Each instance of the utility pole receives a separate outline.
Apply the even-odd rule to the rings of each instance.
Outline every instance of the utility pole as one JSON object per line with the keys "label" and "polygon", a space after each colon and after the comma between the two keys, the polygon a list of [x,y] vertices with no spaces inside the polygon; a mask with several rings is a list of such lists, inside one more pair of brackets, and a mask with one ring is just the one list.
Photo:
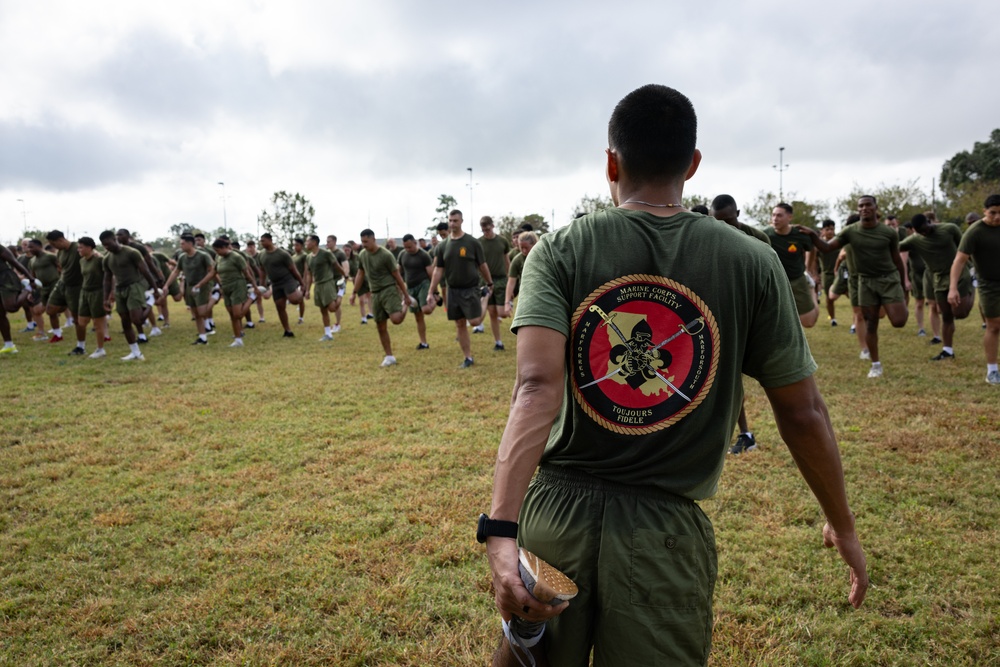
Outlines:
{"label": "utility pole", "polygon": [[227,218],[226,209],[226,201],[225,186],[224,182],[219,181],[218,185],[222,186],[222,200],[223,206],[224,222],[223,229],[228,230]]}
{"label": "utility pole", "polygon": [[19,198],[16,200],[22,204],[23,231],[26,235],[27,232],[26,213],[26,207],[25,200]]}
{"label": "utility pole", "polygon": [[470,195],[469,216],[470,224],[474,223],[473,204],[473,192],[474,188],[473,177],[473,168],[468,166],[467,170],[469,173],[469,182],[468,186],[470,190]]}
{"label": "utility pole", "polygon": [[779,174],[779,201],[784,201],[783,192],[783,173],[791,166],[783,162],[783,152],[786,147],[779,147],[779,162],[777,165],[773,165],[773,168],[777,170]]}

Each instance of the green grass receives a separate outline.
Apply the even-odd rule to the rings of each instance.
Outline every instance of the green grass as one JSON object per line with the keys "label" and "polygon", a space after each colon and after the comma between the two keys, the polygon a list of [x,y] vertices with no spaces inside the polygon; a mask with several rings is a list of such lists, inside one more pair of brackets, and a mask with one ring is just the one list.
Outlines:
{"label": "green grass", "polygon": [[[492,602],[487,561],[473,534],[475,517],[489,506],[493,459],[504,424],[513,377],[515,337],[504,331],[507,353],[492,353],[489,335],[473,337],[477,366],[464,372],[453,329],[440,310],[429,319],[430,350],[417,353],[414,322],[391,328],[400,365],[383,370],[374,323],[361,327],[353,309],[335,343],[321,345],[318,313],[310,306],[294,340],[282,339],[273,310],[263,328],[248,333],[246,348],[229,350],[225,324],[206,348],[192,348],[193,326],[175,306],[175,327],[145,347],[146,363],[120,364],[126,349],[117,331],[102,362],[66,357],[71,344],[35,344],[16,333],[21,353],[0,360],[0,665],[485,665],[500,626]],[[703,504],[716,525],[720,556],[713,665],[1000,665],[1000,569],[997,565],[1000,392],[986,384],[978,321],[960,322],[955,362],[930,363],[931,349],[910,324],[903,330],[883,329],[884,379],[870,382],[847,328],[819,325],[808,333],[843,454],[850,495],[869,560],[872,588],[861,611],[848,607],[846,570],[832,552],[821,548],[821,514],[779,441],[762,391],[748,380],[748,409],[761,449],[727,463],[718,496]]]}

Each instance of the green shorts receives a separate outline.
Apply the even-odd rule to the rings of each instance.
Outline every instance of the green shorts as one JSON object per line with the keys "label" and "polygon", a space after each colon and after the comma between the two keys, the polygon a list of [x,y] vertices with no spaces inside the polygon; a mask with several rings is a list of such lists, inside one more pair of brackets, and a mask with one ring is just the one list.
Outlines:
{"label": "green shorts", "polygon": [[905,296],[898,272],[896,272],[880,276],[859,276],[859,294],[858,299],[860,307],[874,307],[888,304],[904,302]]}
{"label": "green shorts", "polygon": [[366,277],[360,284],[361,285],[357,285],[357,295],[362,296],[371,292],[369,283]]}
{"label": "green shorts", "polygon": [[520,516],[519,540],[523,546],[568,575],[580,589],[567,610],[548,622],[544,642],[551,665],[587,665],[592,646],[596,665],[703,665],[708,659],[712,630],[712,599],[717,573],[717,559],[713,526],[696,503],[655,489],[612,483],[563,467],[543,466],[529,487]]}
{"label": "green shorts", "polygon": [[335,303],[338,297],[338,289],[336,280],[331,279],[318,283],[314,283],[312,287],[314,304],[321,309],[328,308],[331,304]]}
{"label": "green shorts", "polygon": [[832,290],[835,295],[843,295],[849,293],[849,278],[846,270],[841,269],[838,273],[832,286]]}
{"label": "green shorts", "polygon": [[181,292],[181,288],[179,282],[175,280],[170,285],[168,289],[168,294],[172,297],[178,296]]}
{"label": "green shorts", "polygon": [[402,299],[397,288],[387,288],[372,293],[371,302],[371,311],[375,318],[376,322],[382,322],[388,320],[390,315],[403,311]]}
{"label": "green shorts", "polygon": [[11,269],[7,268],[5,264],[0,264],[0,295],[4,298],[12,298],[17,297],[24,288],[17,273]]}
{"label": "green shorts", "polygon": [[911,290],[911,294],[915,300],[919,301],[926,299],[926,294],[924,281],[925,277],[928,272],[925,269],[924,271],[916,272],[910,274]]}
{"label": "green shorts", "polygon": [[116,288],[115,293],[116,311],[119,315],[128,316],[131,311],[136,310],[144,310],[147,306],[145,292],[143,284],[137,282],[123,288]]}
{"label": "green shorts", "polygon": [[276,283],[272,284],[272,298],[275,300],[287,299],[288,295],[293,294],[301,285],[293,278],[291,277],[281,283]]}
{"label": "green shorts", "polygon": [[246,282],[242,278],[230,284],[223,284],[221,289],[224,301],[224,305],[229,308],[241,305],[246,302],[249,297],[249,289]]}
{"label": "green shorts", "polygon": [[80,297],[82,289],[82,285],[69,286],[65,284],[60,280],[56,285],[51,294],[48,303],[51,306],[68,308],[69,312],[76,313],[79,307]]}
{"label": "green shorts", "polygon": [[410,311],[414,313],[420,312],[423,307],[427,305],[427,298],[429,290],[430,280],[425,280],[415,287],[408,287],[408,294],[415,300],[415,304],[410,306]]}
{"label": "green shorts", "polygon": [[495,306],[502,309],[504,304],[507,280],[506,276],[496,278],[498,277],[493,277],[494,283],[491,294],[487,298],[487,306]]}
{"label": "green shorts", "polygon": [[[933,294],[935,301],[942,302],[947,302],[950,285],[950,273],[935,273],[933,276],[933,282],[934,290]],[[960,296],[964,298],[968,296],[974,292],[971,275],[965,266],[961,275],[957,286]]]}
{"label": "green shorts", "polygon": [[77,317],[92,318],[98,318],[106,316],[108,314],[104,306],[104,298],[103,289],[98,290],[91,290],[81,291],[79,302],[79,309],[77,313]]}
{"label": "green shorts", "polygon": [[990,319],[1000,317],[1000,281],[991,281],[980,278],[978,280],[978,289],[980,304],[980,308],[984,316]]}
{"label": "green shorts", "polygon": [[829,294],[830,290],[834,285],[837,276],[835,272],[829,271],[831,272],[825,272],[821,274],[821,281],[824,298]]}
{"label": "green shorts", "polygon": [[192,309],[206,305],[209,301],[211,294],[211,286],[206,284],[200,288],[198,293],[194,293],[192,287],[185,286],[185,304]]}
{"label": "green shorts", "polygon": [[57,283],[53,283],[48,285],[44,285],[40,288],[35,288],[39,298],[38,304],[39,303],[47,306]]}
{"label": "green shorts", "polygon": [[449,287],[447,293],[447,314],[448,320],[455,321],[462,319],[478,319],[482,314],[480,287],[464,288]]}
{"label": "green shorts", "polygon": [[815,286],[804,273],[802,276],[790,281],[798,315],[804,315],[810,312],[817,308]]}

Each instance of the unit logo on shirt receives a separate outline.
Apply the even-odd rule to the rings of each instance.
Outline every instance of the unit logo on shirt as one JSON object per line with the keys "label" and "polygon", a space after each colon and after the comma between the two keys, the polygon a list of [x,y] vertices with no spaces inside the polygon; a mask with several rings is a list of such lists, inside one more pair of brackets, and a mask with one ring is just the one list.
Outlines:
{"label": "unit logo on shirt", "polygon": [[686,287],[664,277],[638,274],[615,279],[594,290],[576,310],[572,322],[572,365],[574,394],[583,411],[605,428],[622,434],[646,434],[671,426],[695,409],[705,398],[716,376],[719,341],[718,325],[704,302]]}

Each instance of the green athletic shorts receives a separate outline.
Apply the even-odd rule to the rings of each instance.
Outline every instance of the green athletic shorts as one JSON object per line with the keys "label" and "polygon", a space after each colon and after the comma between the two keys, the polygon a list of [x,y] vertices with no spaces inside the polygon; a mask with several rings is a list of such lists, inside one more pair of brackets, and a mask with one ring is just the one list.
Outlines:
{"label": "green athletic shorts", "polygon": [[358,296],[362,296],[371,292],[369,283],[366,276],[360,284],[361,285],[357,285],[357,292]]}
{"label": "green athletic shorts", "polygon": [[824,298],[829,294],[830,290],[835,284],[837,276],[835,272],[832,271],[828,272],[821,273],[821,281]]}
{"label": "green athletic shorts", "polygon": [[461,288],[449,287],[447,291],[447,318],[451,321],[456,321],[460,319],[478,319],[482,314],[481,295],[479,286],[468,288]]}
{"label": "green athletic shorts", "polygon": [[222,285],[221,289],[224,301],[224,305],[229,308],[241,305],[246,302],[249,297],[249,289],[246,282],[242,278],[232,283]]}
{"label": "green athletic shorts", "polygon": [[82,289],[82,285],[68,286],[61,279],[56,285],[51,294],[48,303],[51,306],[68,308],[70,312],[74,313],[79,309],[80,296]]}
{"label": "green athletic shorts", "polygon": [[548,622],[544,642],[551,666],[586,666],[592,646],[596,666],[671,665],[704,665],[708,659],[712,630],[712,598],[718,569],[713,526],[695,502],[654,489],[607,482],[587,474],[556,466],[543,466],[530,484],[520,516],[519,540],[523,546],[568,575],[580,589],[567,610]]}
{"label": "green athletic shorts", "polygon": [[403,310],[402,299],[398,290],[394,287],[380,290],[372,293],[371,300],[371,311],[375,318],[376,322],[382,322],[388,320],[392,314],[399,312]]}
{"label": "green athletic shorts", "polygon": [[798,315],[807,314],[816,308],[816,295],[814,286],[810,281],[804,273],[802,276],[790,281]]}
{"label": "green athletic shorts", "polygon": [[911,286],[911,294],[915,300],[919,301],[926,299],[926,292],[924,288],[924,278],[927,272],[925,271],[914,272],[909,275]]}
{"label": "green athletic shorts", "polygon": [[79,303],[78,317],[91,318],[98,318],[106,316],[108,314],[104,306],[104,295],[102,289],[81,291]]}
{"label": "green athletic shorts", "polygon": [[211,294],[211,285],[207,284],[200,288],[197,294],[193,292],[191,287],[185,286],[185,302],[187,306],[193,309],[202,306],[206,305],[209,301]]}
{"label": "green athletic shorts", "polygon": [[[933,296],[936,301],[941,302],[947,302],[948,294],[950,287],[950,272],[948,273],[933,273],[933,283],[934,289]],[[972,277],[966,266],[961,275],[957,286],[961,297],[965,297],[973,293]]]}
{"label": "green athletic shorts", "polygon": [[842,269],[838,272],[832,287],[833,294],[842,295],[849,293],[849,279],[846,270]]}
{"label": "green athletic shorts", "polygon": [[409,295],[415,300],[415,304],[410,306],[410,311],[414,313],[420,312],[423,307],[427,305],[427,298],[429,290],[430,280],[425,280],[415,287],[409,287],[408,290]]}
{"label": "green athletic shorts", "polygon": [[858,298],[860,307],[872,307],[895,303],[902,303],[905,298],[904,291],[897,271],[883,276],[860,276]]}
{"label": "green athletic shorts", "polygon": [[17,297],[24,288],[17,273],[11,269],[7,268],[5,264],[0,264],[0,296],[7,298]]}
{"label": "green athletic shorts", "polygon": [[115,303],[116,312],[123,316],[128,316],[131,310],[144,310],[147,306],[145,292],[143,284],[137,282],[122,288],[116,288],[115,293]]}
{"label": "green athletic shorts", "polygon": [[927,300],[934,300],[934,284],[933,273],[926,269],[921,280],[922,285],[923,297]]}
{"label": "green athletic shorts", "polygon": [[313,291],[313,297],[314,305],[322,309],[327,308],[338,299],[338,293],[337,282],[332,279],[318,283],[314,283],[312,287]]}
{"label": "green athletic shorts", "polygon": [[493,277],[494,284],[491,293],[487,299],[486,305],[488,306],[492,305],[502,309],[504,307],[505,291],[506,293],[507,276],[501,277]]}
{"label": "green athletic shorts", "polygon": [[57,283],[53,283],[48,285],[44,285],[40,288],[34,288],[39,298],[39,303],[47,306]]}
{"label": "green athletic shorts", "polygon": [[978,290],[980,303],[980,307],[984,316],[991,319],[1000,317],[1000,281],[991,281],[980,278],[978,280]]}
{"label": "green athletic shorts", "polygon": [[170,284],[168,289],[168,293],[171,297],[175,297],[179,295],[181,291],[180,283],[176,280]]}

